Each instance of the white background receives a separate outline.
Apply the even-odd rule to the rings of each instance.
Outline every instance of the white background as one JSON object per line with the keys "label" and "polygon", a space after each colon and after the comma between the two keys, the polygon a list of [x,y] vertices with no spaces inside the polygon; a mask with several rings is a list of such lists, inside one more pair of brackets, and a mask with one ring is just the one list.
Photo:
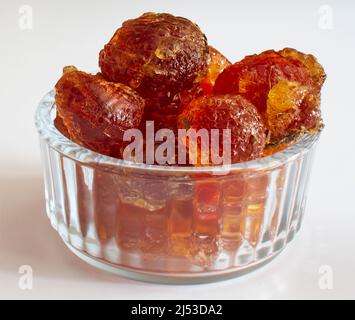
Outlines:
{"label": "white background", "polygon": [[[135,0],[123,1],[41,1],[37,0],[9,1],[0,0],[0,153],[0,298],[67,298],[168,299],[307,298],[355,298],[355,43],[355,1],[254,1],[192,0],[160,1]],[[232,61],[237,61],[245,55],[272,48],[279,49],[288,46],[316,55],[327,71],[328,77],[323,90],[322,105],[326,126],[319,145],[311,178],[308,204],[302,229],[286,251],[268,265],[259,270],[237,279],[205,285],[183,286],[153,285],[125,279],[98,271],[82,262],[69,252],[51,227],[45,215],[41,165],[33,116],[40,98],[53,87],[64,65],[73,64],[81,69],[91,71],[97,69],[98,52],[125,19],[135,17],[146,11],[168,12],[187,17],[198,23],[209,39],[209,43],[221,51]],[[22,291],[18,285],[20,275],[18,271],[21,265],[31,265],[34,273],[33,290]],[[19,9],[23,5],[30,5],[33,11],[33,27],[30,31],[21,29]],[[333,272],[333,290],[324,290],[319,286],[321,266],[329,266]]]}

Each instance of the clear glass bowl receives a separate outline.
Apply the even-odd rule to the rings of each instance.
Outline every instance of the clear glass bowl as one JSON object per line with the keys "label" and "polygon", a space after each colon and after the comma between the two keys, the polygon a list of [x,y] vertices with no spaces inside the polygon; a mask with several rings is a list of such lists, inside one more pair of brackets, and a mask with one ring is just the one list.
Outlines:
{"label": "clear glass bowl", "polygon": [[275,257],[294,236],[300,227],[305,207],[308,180],[315,146],[320,134],[303,135],[297,142],[280,152],[260,159],[230,166],[193,168],[137,164],[104,156],[80,146],[66,138],[54,127],[53,120],[55,112],[54,91],[43,97],[36,114],[36,124],[39,134],[42,158],[44,163],[46,210],[51,223],[69,248],[82,259],[102,269],[137,279],[165,283],[197,283],[233,277],[256,268]]}

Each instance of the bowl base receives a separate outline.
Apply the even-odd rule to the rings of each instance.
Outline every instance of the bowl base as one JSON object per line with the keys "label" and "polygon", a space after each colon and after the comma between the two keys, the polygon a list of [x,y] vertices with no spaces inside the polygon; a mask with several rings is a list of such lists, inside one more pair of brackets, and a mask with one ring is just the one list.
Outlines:
{"label": "bowl base", "polygon": [[277,251],[265,258],[256,262],[244,266],[211,272],[189,273],[169,273],[149,272],[131,268],[124,267],[119,265],[108,262],[99,258],[94,257],[83,252],[77,249],[65,241],[66,246],[79,258],[92,266],[103,271],[130,279],[151,283],[183,285],[184,284],[200,284],[226,280],[238,277],[260,268],[273,260],[276,256],[280,254],[282,250]]}

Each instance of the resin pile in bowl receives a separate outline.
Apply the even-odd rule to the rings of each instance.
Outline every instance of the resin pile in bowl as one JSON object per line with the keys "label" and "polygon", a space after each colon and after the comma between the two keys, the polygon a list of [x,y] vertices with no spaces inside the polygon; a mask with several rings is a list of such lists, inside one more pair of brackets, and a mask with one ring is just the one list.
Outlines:
{"label": "resin pile in bowl", "polygon": [[[291,48],[264,51],[258,54],[248,55],[233,64],[220,52],[211,46],[200,28],[188,19],[165,13],[146,13],[139,17],[125,21],[99,53],[100,72],[93,75],[68,65],[52,91],[44,97],[37,110],[36,119],[45,171],[45,190],[47,215],[67,246],[80,258],[102,269],[141,280],[172,283],[192,283],[210,281],[234,276],[256,268],[275,257],[295,235],[301,224],[306,202],[307,187],[314,150],[323,125],[320,106],[322,86],[326,77],[324,69],[314,56]],[[136,142],[142,145],[133,152],[129,147]],[[138,135],[129,142],[125,137],[133,132]],[[190,134],[198,136],[193,146]],[[213,131],[218,142],[214,145]],[[208,137],[203,141],[203,131]]]}
{"label": "resin pile in bowl", "polygon": [[136,164],[101,155],[78,145],[63,136],[55,127],[53,121],[55,110],[54,93],[50,92],[40,103],[36,116],[36,123],[40,136],[41,150],[45,168],[45,192],[47,213],[53,226],[70,249],[85,261],[105,270],[142,280],[175,283],[189,283],[209,281],[228,277],[251,269],[271,259],[285,247],[300,227],[305,206],[307,186],[314,150],[319,134],[305,134],[299,140],[282,151],[263,158],[226,167],[213,167],[193,168]]}

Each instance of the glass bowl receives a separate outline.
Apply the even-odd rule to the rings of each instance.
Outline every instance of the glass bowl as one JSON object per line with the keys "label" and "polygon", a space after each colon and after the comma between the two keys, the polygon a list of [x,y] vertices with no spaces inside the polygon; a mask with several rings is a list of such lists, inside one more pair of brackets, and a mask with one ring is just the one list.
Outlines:
{"label": "glass bowl", "polygon": [[254,269],[269,261],[282,251],[300,228],[305,207],[308,182],[315,146],[320,134],[305,134],[297,141],[282,151],[260,159],[228,166],[210,167],[182,167],[147,165],[124,161],[102,155],[80,146],[63,136],[55,127],[53,123],[55,112],[54,91],[50,91],[41,101],[36,113],[36,121],[44,166],[46,210],[51,223],[70,250],[82,259],[99,268],[135,279],[165,283],[198,283],[234,277]]}

